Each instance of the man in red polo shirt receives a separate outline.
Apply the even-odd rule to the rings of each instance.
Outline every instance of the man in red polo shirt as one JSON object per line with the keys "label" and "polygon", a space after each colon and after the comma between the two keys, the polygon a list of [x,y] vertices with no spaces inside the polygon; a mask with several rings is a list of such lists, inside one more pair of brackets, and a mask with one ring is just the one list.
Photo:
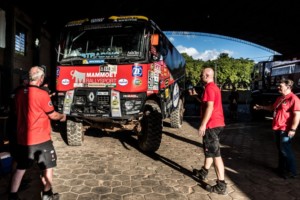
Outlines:
{"label": "man in red polo shirt", "polygon": [[38,87],[43,83],[45,75],[43,69],[37,66],[33,66],[29,72],[29,86],[17,92],[15,97],[17,120],[17,144],[18,144],[16,156],[17,164],[17,169],[13,175],[12,180],[11,188],[9,196],[9,200],[18,200],[19,198],[17,193],[24,174],[27,169],[33,166],[34,162],[36,162],[43,173],[41,179],[44,185],[42,200],[50,200],[59,199],[59,195],[52,192],[52,185],[53,169],[56,165],[56,153],[51,138],[51,128],[50,119],[64,121],[66,120],[66,114],[61,114],[55,111],[50,98],[48,92]]}
{"label": "man in red polo shirt", "polygon": [[254,109],[260,110],[262,109],[272,111],[274,112],[272,125],[272,129],[274,130],[276,144],[278,151],[278,162],[277,173],[285,179],[290,178],[294,178],[298,175],[295,157],[292,147],[291,141],[295,134],[300,120],[300,101],[298,97],[292,92],[293,81],[289,79],[282,79],[278,87],[278,90],[281,96],[277,98],[274,104],[265,106],[259,105],[255,105]]}
{"label": "man in red polo shirt", "polygon": [[223,109],[222,105],[222,101],[221,92],[217,85],[214,82],[214,72],[212,68],[204,68],[201,73],[201,81],[205,84],[203,93],[201,101],[201,122],[198,131],[199,136],[203,138],[203,146],[205,158],[204,162],[204,166],[199,170],[195,169],[194,172],[197,177],[202,180],[205,180],[208,174],[208,172],[212,164],[214,164],[215,169],[217,177],[217,184],[212,186],[208,185],[206,189],[211,192],[219,194],[225,194],[226,192],[227,185],[225,182],[225,172],[223,160],[221,156],[220,148],[219,137],[225,126]]}

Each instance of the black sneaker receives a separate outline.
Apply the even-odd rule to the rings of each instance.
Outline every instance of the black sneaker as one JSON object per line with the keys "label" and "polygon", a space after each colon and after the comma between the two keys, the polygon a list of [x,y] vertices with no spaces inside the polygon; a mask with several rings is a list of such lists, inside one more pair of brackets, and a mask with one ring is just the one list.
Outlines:
{"label": "black sneaker", "polygon": [[18,195],[17,193],[10,193],[8,196],[8,200],[21,200]]}
{"label": "black sneaker", "polygon": [[212,193],[215,193],[225,195],[226,193],[227,184],[225,182],[217,181],[217,184],[212,186],[211,185],[207,185],[206,188],[206,190]]}
{"label": "black sneaker", "polygon": [[201,180],[205,180],[208,174],[208,170],[203,167],[199,170],[195,169],[193,170],[193,174]]}
{"label": "black sneaker", "polygon": [[42,196],[42,200],[59,200],[59,194],[57,193],[52,193],[54,194],[50,195],[45,194]]}
{"label": "black sneaker", "polygon": [[284,173],[282,177],[285,179],[294,179],[298,178],[298,174],[289,173],[285,173],[285,175]]}

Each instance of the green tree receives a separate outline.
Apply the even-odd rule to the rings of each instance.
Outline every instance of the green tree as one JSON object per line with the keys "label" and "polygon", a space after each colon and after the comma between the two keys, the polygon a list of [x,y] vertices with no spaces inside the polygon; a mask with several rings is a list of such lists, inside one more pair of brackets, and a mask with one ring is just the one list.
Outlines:
{"label": "green tree", "polygon": [[251,79],[250,78],[250,74],[254,65],[254,61],[252,60],[242,58],[236,59],[232,58],[226,53],[221,53],[216,60],[211,60],[205,61],[199,60],[195,60],[190,56],[185,53],[182,54],[186,60],[186,79],[192,83],[192,85],[196,85],[200,79],[200,73],[203,67],[212,67],[215,71],[216,77],[216,81],[220,87],[234,85],[238,87],[249,87]]}
{"label": "green tree", "polygon": [[190,56],[189,56],[185,53],[182,54],[186,61],[186,78],[187,82],[190,82],[194,87],[200,80],[200,75],[201,69],[202,69],[205,62],[201,60],[195,60]]}

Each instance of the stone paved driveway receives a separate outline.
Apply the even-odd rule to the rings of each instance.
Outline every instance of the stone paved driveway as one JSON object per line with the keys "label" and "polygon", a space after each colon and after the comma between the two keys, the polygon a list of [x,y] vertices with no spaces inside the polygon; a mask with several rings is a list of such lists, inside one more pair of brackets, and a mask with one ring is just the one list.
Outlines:
{"label": "stone paved driveway", "polygon": [[[240,119],[237,123],[228,123],[221,139],[223,156],[226,167],[226,180],[228,184],[228,195],[211,194],[203,189],[206,184],[214,184],[216,179],[214,168],[210,169],[207,181],[203,182],[192,176],[192,169],[201,167],[204,158],[201,146],[202,142],[197,135],[198,117],[188,116],[185,120],[182,129],[171,129],[167,120],[164,124],[163,135],[161,147],[156,153],[148,154],[139,151],[135,135],[128,133],[120,133],[108,134],[95,130],[89,130],[84,139],[84,145],[76,147],[67,146],[61,134],[54,131],[52,135],[58,156],[58,165],[54,172],[54,191],[59,192],[62,200],[169,200],[248,199],[268,199],[293,200],[300,199],[300,179],[285,180],[276,176],[272,170],[276,165],[277,156],[272,134],[270,121],[258,122],[252,122]],[[39,174],[35,168],[27,172],[20,188],[21,199],[32,200],[39,200],[39,194],[41,186],[38,178]],[[6,200],[10,174],[0,178],[0,200]],[[294,142],[298,161],[300,165],[300,140],[296,137]]]}

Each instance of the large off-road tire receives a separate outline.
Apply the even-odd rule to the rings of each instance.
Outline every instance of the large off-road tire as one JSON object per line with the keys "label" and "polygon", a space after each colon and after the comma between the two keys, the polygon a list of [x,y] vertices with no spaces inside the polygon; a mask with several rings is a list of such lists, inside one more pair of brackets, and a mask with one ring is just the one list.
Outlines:
{"label": "large off-road tire", "polygon": [[177,107],[171,114],[170,119],[170,124],[172,128],[181,128],[183,123],[183,120],[184,108],[182,99],[180,99]]}
{"label": "large off-road tire", "polygon": [[162,115],[161,110],[159,106],[155,101],[151,100],[147,101],[145,105],[143,117],[141,123],[142,128],[140,133],[138,135],[138,139],[139,147],[142,151],[149,152],[154,152],[158,150],[160,146],[162,137],[162,127],[163,129]]}
{"label": "large off-road tire", "polygon": [[68,145],[73,146],[81,146],[83,142],[84,132],[83,124],[80,122],[75,122],[71,120],[67,120],[66,124],[67,140]]}

